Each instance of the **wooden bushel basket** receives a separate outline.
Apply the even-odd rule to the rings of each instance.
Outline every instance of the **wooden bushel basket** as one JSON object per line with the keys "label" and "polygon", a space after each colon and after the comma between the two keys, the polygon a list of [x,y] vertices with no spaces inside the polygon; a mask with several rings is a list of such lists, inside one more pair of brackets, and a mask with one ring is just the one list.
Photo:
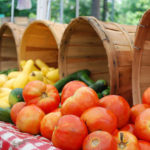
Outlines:
{"label": "wooden bushel basket", "polygon": [[59,58],[59,66],[61,77],[67,76],[69,74],[75,71],[82,69],[89,69],[92,74],[92,78],[95,80],[99,79],[103,79],[107,80],[110,85],[111,90],[111,94],[117,94],[122,96],[127,99],[132,106],[132,87],[131,83],[132,71],[132,62],[133,42],[136,30],[136,26],[122,25],[114,23],[107,23],[100,21],[93,17],[80,17],[75,19],[70,23],[66,29],[62,38],[60,49]]}
{"label": "wooden bushel basket", "polygon": [[18,66],[18,61],[17,57],[18,55],[19,47],[23,32],[25,28],[26,27],[19,26],[15,24],[8,22],[10,23],[5,23],[1,26],[0,31],[0,70],[3,70],[13,68],[17,68]]}
{"label": "wooden bushel basket", "polygon": [[54,23],[49,21],[33,21],[26,29],[23,35],[20,48],[19,55],[19,60],[25,60],[32,59],[34,60],[38,58],[42,60],[50,66],[53,67],[58,67],[58,50],[59,48],[62,35],[67,25],[65,24]]}
{"label": "wooden bushel basket", "polygon": [[146,88],[150,87],[150,10],[148,10],[143,16],[137,29],[136,34],[134,46],[134,52],[133,69],[133,78],[132,82],[133,92],[133,103],[136,104],[141,103],[142,94]]}

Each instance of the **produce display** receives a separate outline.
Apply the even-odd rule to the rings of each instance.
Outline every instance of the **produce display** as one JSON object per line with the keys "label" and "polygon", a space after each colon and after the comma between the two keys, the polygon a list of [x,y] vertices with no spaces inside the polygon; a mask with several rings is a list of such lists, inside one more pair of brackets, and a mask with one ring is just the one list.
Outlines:
{"label": "produce display", "polygon": [[40,134],[51,141],[55,147],[65,150],[97,150],[101,149],[106,150],[148,150],[150,147],[150,133],[149,129],[150,115],[150,89],[148,88],[143,95],[143,104],[140,104],[130,107],[127,101],[122,96],[116,95],[110,95],[110,89],[105,80],[101,79],[94,81],[90,78],[90,70],[80,70],[71,74],[60,80],[59,79],[58,69],[48,67],[45,63],[38,59],[34,62],[33,60],[23,61],[21,63],[21,71],[12,71],[7,74],[1,74],[0,77],[2,79],[0,85],[0,121],[8,122],[15,124],[19,131],[35,135],[39,135]]}

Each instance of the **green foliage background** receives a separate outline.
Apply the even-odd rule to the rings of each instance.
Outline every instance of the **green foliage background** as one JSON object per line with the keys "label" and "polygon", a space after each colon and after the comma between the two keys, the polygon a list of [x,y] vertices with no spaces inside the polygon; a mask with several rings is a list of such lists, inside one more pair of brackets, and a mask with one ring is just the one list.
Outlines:
{"label": "green foliage background", "polygon": [[[132,24],[134,25],[138,24],[139,20],[142,16],[144,12],[150,8],[150,1],[148,0],[115,0],[115,5],[114,20],[111,20],[112,8],[112,0],[108,0],[108,6],[107,17],[106,21],[112,21],[124,24]],[[75,16],[75,0],[64,0],[64,23],[69,23],[71,19],[73,19]],[[32,0],[32,9],[28,10],[24,10],[20,11],[16,9],[15,10],[15,16],[27,16],[30,18],[35,18],[36,16],[36,4],[37,0]],[[80,0],[80,16],[90,16],[91,14],[91,0]],[[11,0],[0,0],[0,14],[5,14],[5,16],[10,16],[11,8]],[[59,22],[59,9],[60,0],[52,0],[52,11],[51,20],[58,22]],[[102,15],[103,10],[102,5],[103,7],[103,0],[100,0],[100,7],[101,5],[100,11]]]}

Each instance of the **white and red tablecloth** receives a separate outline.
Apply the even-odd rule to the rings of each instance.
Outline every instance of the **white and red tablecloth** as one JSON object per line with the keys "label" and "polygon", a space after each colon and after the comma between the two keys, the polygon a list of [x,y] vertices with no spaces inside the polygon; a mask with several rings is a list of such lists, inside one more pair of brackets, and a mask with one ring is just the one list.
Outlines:
{"label": "white and red tablecloth", "polygon": [[25,133],[19,132],[19,131],[13,124],[5,123],[0,121],[0,150],[61,150],[59,149],[54,147],[52,143],[52,142],[47,139],[43,137],[38,135],[39,136],[35,136]]}

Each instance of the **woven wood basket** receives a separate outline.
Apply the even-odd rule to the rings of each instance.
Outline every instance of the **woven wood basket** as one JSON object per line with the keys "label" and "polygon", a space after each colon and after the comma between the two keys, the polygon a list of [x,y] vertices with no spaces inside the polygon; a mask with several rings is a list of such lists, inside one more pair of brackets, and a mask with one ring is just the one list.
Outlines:
{"label": "woven wood basket", "polygon": [[73,20],[68,26],[64,33],[61,43],[59,55],[59,65],[60,73],[61,77],[67,76],[69,74],[75,71],[82,69],[89,69],[92,73],[92,78],[95,80],[99,79],[103,79],[107,80],[110,85],[111,89],[111,94],[117,94],[121,95],[126,98],[132,106],[132,87],[131,83],[132,71],[132,62],[133,48],[133,44],[136,28],[136,26],[122,25],[114,23],[107,23],[100,21],[93,17],[80,17]]}
{"label": "woven wood basket", "polygon": [[33,21],[26,29],[23,35],[20,48],[19,55],[19,61],[21,60],[25,60],[32,59],[34,60],[38,58],[42,60],[50,66],[53,67],[58,67],[58,51],[60,44],[61,38],[65,29],[67,25],[65,24],[54,23],[49,21]]}
{"label": "woven wood basket", "polygon": [[5,23],[1,26],[0,31],[0,70],[11,69],[9,68],[14,68],[18,67],[18,63],[17,59],[19,48],[19,47],[23,32],[25,28],[26,27],[19,26],[15,24],[8,22],[10,23]]}
{"label": "woven wood basket", "polygon": [[132,82],[133,92],[133,103],[136,104],[141,103],[141,98],[143,93],[146,88],[150,87],[150,10],[148,10],[143,16],[137,29],[136,34],[134,46],[134,52],[133,69],[133,78]]}

